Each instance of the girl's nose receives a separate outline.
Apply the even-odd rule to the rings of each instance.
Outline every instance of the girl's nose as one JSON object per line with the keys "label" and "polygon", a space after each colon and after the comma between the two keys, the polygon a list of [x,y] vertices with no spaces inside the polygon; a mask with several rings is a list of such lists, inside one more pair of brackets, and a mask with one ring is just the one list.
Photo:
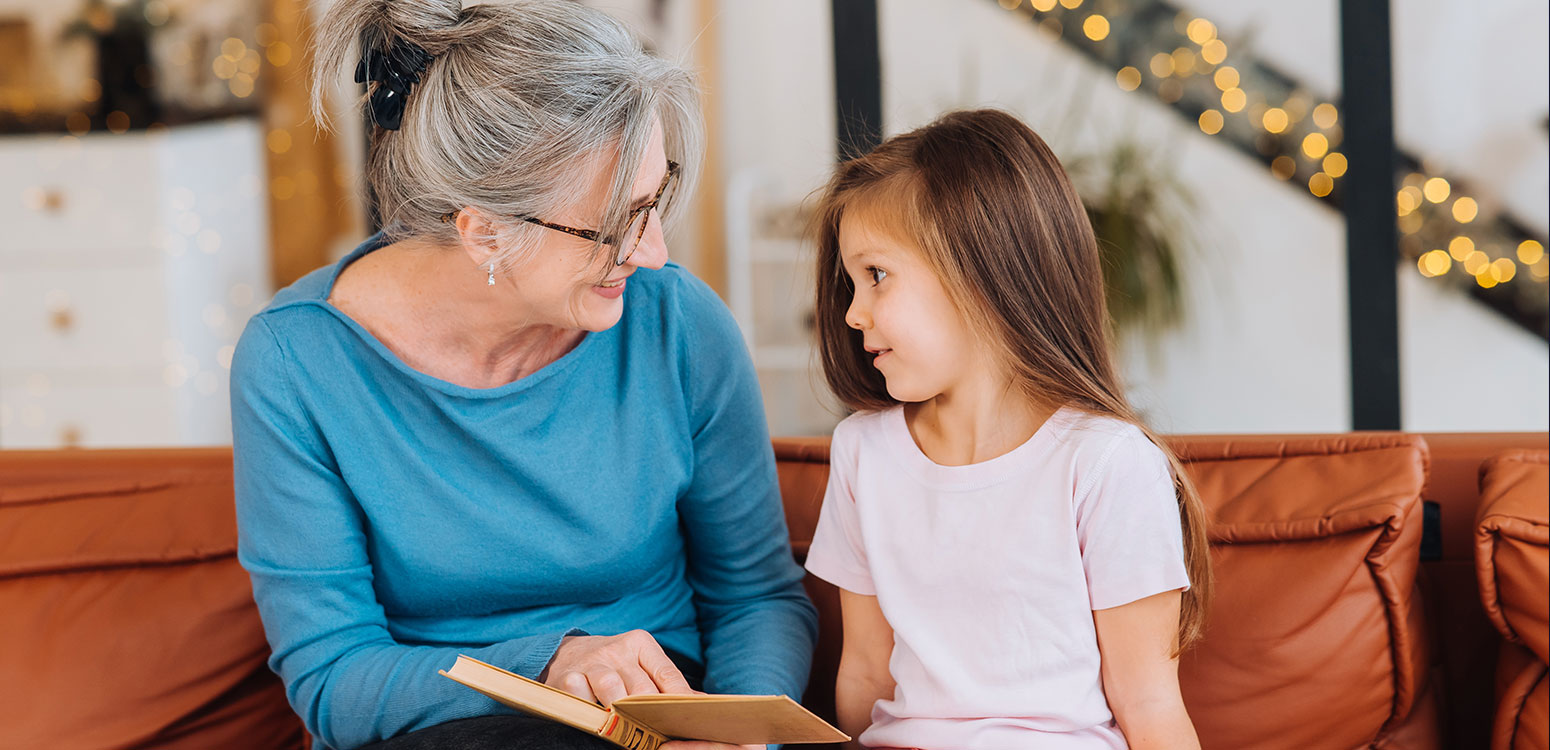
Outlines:
{"label": "girl's nose", "polygon": [[845,321],[848,326],[857,330],[863,330],[871,326],[871,321],[869,313],[854,298],[847,310],[845,317]]}

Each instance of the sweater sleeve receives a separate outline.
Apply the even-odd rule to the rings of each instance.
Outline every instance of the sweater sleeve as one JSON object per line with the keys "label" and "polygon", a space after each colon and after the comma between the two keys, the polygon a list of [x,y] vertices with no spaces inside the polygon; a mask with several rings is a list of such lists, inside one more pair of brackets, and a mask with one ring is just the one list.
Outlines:
{"label": "sweater sleeve", "polygon": [[680,351],[686,382],[694,467],[689,487],[677,502],[688,551],[688,578],[693,591],[706,663],[705,691],[712,693],[786,694],[799,699],[805,688],[817,635],[817,615],[802,586],[803,572],[792,556],[772,450],[755,372],[738,327],[725,306],[704,283],[685,275],[679,298],[685,334]]}
{"label": "sweater sleeve", "polygon": [[284,680],[288,700],[314,738],[330,748],[349,748],[454,719],[510,711],[493,701],[437,673],[463,653],[535,679],[546,666],[564,636],[581,631],[559,632],[464,649],[408,645],[395,642],[373,587],[373,565],[368,549],[369,525],[350,490],[341,477],[328,446],[294,389],[287,352],[262,316],[247,325],[233,356],[231,381],[235,487],[240,562],[251,576],[254,595],[272,652],[268,665]]}

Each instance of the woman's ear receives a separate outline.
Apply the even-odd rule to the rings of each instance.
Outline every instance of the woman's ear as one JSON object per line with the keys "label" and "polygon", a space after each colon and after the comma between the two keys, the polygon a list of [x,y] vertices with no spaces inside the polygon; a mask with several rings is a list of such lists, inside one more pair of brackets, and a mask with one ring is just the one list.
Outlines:
{"label": "woman's ear", "polygon": [[462,248],[476,267],[486,267],[497,254],[499,248],[496,243],[496,227],[483,213],[473,207],[465,207],[457,213],[454,224],[458,232]]}

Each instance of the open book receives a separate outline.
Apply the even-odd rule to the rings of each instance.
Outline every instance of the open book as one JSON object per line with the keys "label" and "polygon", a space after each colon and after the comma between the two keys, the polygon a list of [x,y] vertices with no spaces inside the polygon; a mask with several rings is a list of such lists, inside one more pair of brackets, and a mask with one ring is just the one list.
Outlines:
{"label": "open book", "polygon": [[441,670],[442,674],[508,706],[597,735],[630,750],[656,750],[669,739],[689,739],[738,744],[787,744],[844,742],[850,738],[786,696],[714,695],[634,695],[615,701],[609,709],[461,654],[450,670]]}

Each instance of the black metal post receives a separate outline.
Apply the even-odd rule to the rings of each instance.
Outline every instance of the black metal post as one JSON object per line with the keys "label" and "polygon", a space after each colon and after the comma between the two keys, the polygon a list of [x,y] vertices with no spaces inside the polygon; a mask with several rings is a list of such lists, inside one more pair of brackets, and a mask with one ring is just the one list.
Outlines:
{"label": "black metal post", "polygon": [[831,0],[835,79],[837,138],[837,154],[840,161],[862,155],[879,145],[882,139],[881,75],[876,0]]}
{"label": "black metal post", "polygon": [[1350,164],[1344,180],[1344,204],[1346,219],[1352,415],[1352,428],[1358,430],[1394,430],[1401,429],[1397,283],[1396,264],[1399,259],[1395,207],[1396,150],[1393,136],[1392,73],[1389,0],[1341,0],[1340,7],[1344,135],[1342,148]]}

